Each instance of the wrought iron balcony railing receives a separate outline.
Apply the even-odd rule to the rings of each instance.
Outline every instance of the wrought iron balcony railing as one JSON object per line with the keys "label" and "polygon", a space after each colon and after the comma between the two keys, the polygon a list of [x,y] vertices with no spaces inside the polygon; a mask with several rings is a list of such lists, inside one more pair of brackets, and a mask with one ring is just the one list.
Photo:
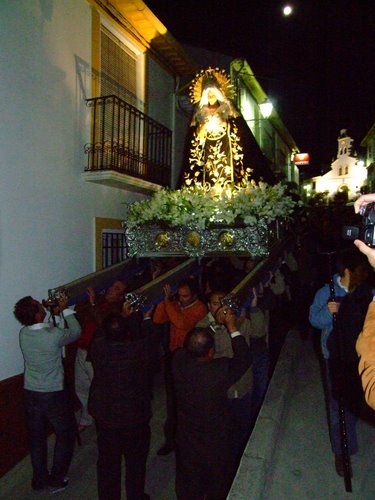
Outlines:
{"label": "wrought iron balcony railing", "polygon": [[172,132],[131,105],[114,95],[86,99],[87,105],[93,108],[92,115],[92,130],[91,143],[85,146],[85,151],[88,155],[88,164],[84,171],[95,171],[112,170],[164,186],[170,186],[171,168]]}

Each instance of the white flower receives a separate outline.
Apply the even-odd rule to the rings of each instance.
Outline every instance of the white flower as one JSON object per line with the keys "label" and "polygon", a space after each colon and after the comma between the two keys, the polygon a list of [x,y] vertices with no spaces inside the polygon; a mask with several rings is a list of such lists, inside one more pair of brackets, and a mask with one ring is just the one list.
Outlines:
{"label": "white flower", "polygon": [[228,225],[237,224],[243,224],[248,225],[255,224],[258,220],[266,218],[268,223],[278,218],[288,218],[297,204],[290,197],[285,194],[285,187],[280,184],[271,186],[263,182],[256,183],[250,180],[241,187],[230,185],[212,187],[203,185],[198,183],[193,186],[188,186],[178,190],[162,189],[156,192],[150,199],[137,202],[128,205],[128,211],[126,223],[129,228],[133,228],[147,224],[165,224],[172,227],[181,226],[187,226],[193,228],[204,228],[210,225],[224,223]]}

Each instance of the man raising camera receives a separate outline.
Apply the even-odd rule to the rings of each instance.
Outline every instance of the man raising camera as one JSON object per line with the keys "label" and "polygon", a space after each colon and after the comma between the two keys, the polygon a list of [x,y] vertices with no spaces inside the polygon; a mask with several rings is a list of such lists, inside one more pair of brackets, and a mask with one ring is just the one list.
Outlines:
{"label": "man raising camera", "polygon": [[[14,314],[18,321],[24,326],[20,331],[20,345],[24,359],[24,391],[26,415],[26,422],[29,433],[31,458],[33,470],[32,486],[33,490],[41,490],[49,487],[52,492],[56,492],[66,488],[68,481],[66,477],[73,453],[76,429],[74,414],[68,393],[64,385],[64,370],[62,360],[62,347],[76,340],[80,335],[81,329],[71,309],[67,309],[67,297],[63,295],[54,303],[50,304],[51,314],[62,316],[68,328],[62,328],[45,322],[46,312],[42,304],[30,296],[26,296],[17,302],[14,309]],[[47,441],[47,425],[48,421],[52,426],[56,436],[52,469],[48,472]]]}

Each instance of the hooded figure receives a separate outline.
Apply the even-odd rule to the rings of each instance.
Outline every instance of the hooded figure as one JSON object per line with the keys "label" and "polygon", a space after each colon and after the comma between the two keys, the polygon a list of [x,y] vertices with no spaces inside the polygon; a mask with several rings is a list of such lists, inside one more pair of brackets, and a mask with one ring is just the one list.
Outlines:
{"label": "hooded figure", "polygon": [[275,184],[276,180],[269,163],[263,154],[244,119],[234,106],[232,85],[230,79],[223,70],[209,68],[199,72],[190,85],[190,100],[195,106],[191,123],[191,128],[187,141],[188,154],[179,179],[179,186],[193,186],[198,183],[206,187],[214,187],[220,190],[224,188],[229,184],[239,186],[246,184],[249,178],[257,182],[261,180],[271,184]]}
{"label": "hooded figure", "polygon": [[239,115],[231,100],[231,86],[230,81],[223,71],[210,68],[198,74],[191,87],[191,101],[196,104],[191,124],[193,131],[190,144],[189,161],[189,168],[184,173],[183,182],[188,186],[198,182],[204,185],[217,186],[223,187],[228,183],[240,184],[245,175],[243,164],[243,157],[237,125],[235,120]]}

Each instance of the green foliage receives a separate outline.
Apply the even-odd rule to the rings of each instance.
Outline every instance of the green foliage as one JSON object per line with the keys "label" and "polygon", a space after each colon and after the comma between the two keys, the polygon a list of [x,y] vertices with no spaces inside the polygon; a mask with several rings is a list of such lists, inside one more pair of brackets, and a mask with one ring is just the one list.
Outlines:
{"label": "green foliage", "polygon": [[262,219],[270,222],[276,219],[286,219],[290,217],[294,209],[300,204],[287,195],[285,186],[279,184],[272,186],[262,182],[258,184],[250,181],[242,187],[227,185],[222,189],[216,189],[198,184],[193,187],[185,187],[179,190],[162,189],[157,192],[149,199],[128,205],[127,219],[126,223],[129,228],[139,227],[145,224],[159,224],[171,227],[184,226],[195,228],[205,228],[216,224],[235,225],[251,225]]}

